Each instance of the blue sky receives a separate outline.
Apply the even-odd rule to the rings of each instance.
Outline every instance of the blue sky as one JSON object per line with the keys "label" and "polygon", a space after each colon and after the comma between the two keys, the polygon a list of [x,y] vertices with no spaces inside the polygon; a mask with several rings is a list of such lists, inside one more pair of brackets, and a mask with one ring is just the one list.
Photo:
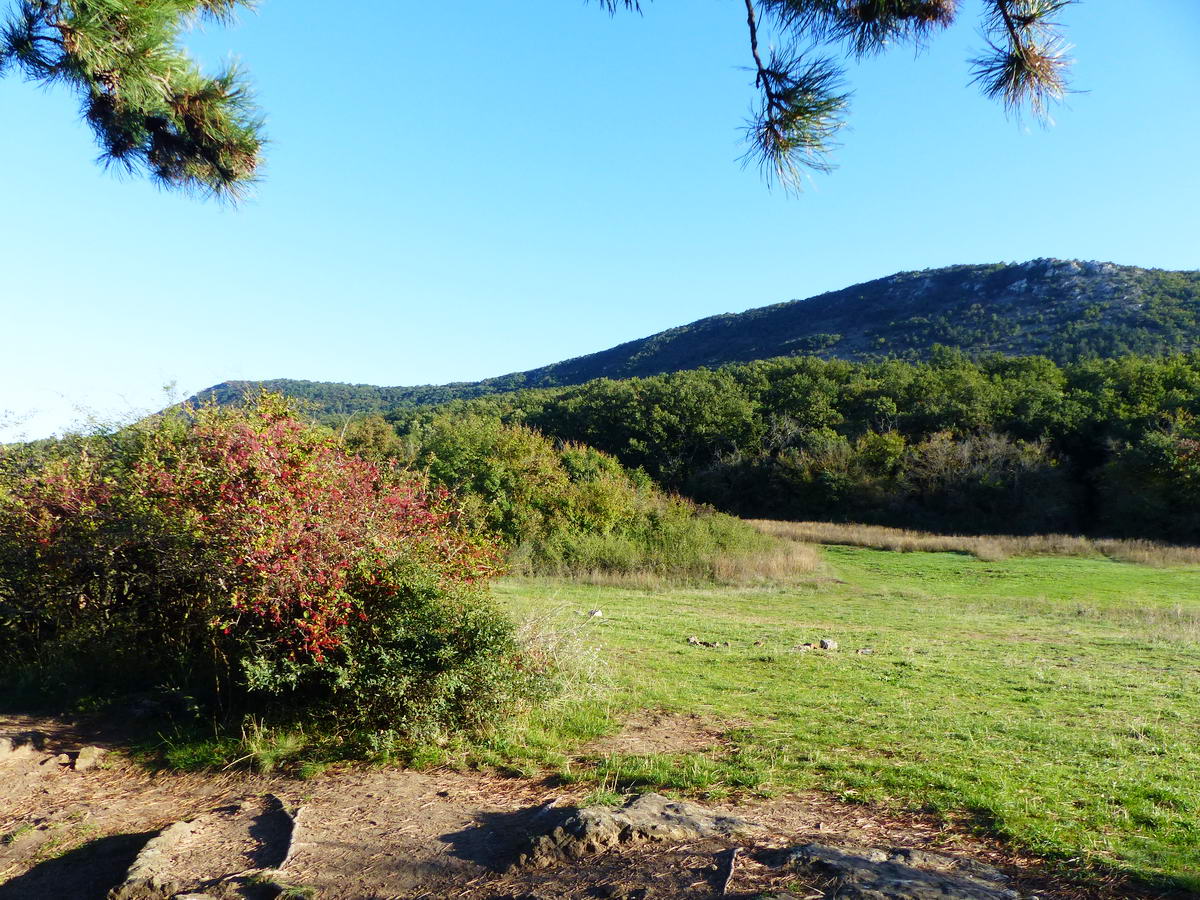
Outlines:
{"label": "blue sky", "polygon": [[234,210],[101,171],[71,95],[0,79],[4,352],[0,361],[0,416],[11,410],[6,436],[39,436],[67,426],[87,409],[108,417],[161,406],[167,382],[185,395],[223,380],[285,377],[395,385],[474,380],[577,356],[706,316],[811,295],[906,269],[1051,256],[1180,269],[1200,269],[1200,49],[1200,4],[1194,0],[1085,0],[1064,14],[1076,62],[1073,94],[1050,129],[1017,124],[970,86],[967,59],[980,50],[976,1],[965,0],[959,24],[917,55],[906,47],[850,68],[853,108],[832,175],[816,175],[799,199],[768,190],[754,171],[740,168],[740,126],[753,100],[742,5],[734,0],[654,0],[643,15],[608,16],[579,0],[441,4],[356,3],[352,15],[330,20],[327,1],[267,0],[231,28],[208,27],[190,41],[199,58],[214,63],[234,54],[254,77],[272,141],[264,180],[251,201]]}

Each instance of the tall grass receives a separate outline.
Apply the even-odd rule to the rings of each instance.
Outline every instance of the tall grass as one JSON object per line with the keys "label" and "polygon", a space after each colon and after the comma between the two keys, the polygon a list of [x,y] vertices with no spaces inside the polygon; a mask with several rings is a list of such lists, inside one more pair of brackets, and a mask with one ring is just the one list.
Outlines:
{"label": "tall grass", "polygon": [[672,584],[751,584],[791,579],[811,574],[822,565],[818,552],[812,547],[766,534],[744,521],[694,505],[679,497],[651,496],[640,521],[632,520],[629,528],[601,533],[563,528],[520,544],[509,554],[508,565],[513,574],[572,578],[594,584],[648,588]]}
{"label": "tall grass", "polygon": [[573,555],[556,563],[548,563],[544,558],[524,559],[518,554],[510,568],[516,574],[569,578],[582,583],[637,589],[652,589],[690,584],[751,585],[789,581],[817,573],[823,565],[818,551],[812,546],[755,533],[754,537],[767,540],[746,540],[733,546],[711,545],[681,542],[672,548],[660,548],[662,552],[648,552],[644,545],[627,547],[617,535],[602,545],[582,563]]}
{"label": "tall grass", "polygon": [[1079,536],[1055,534],[1022,536],[1014,535],[944,535],[882,526],[818,522],[793,522],[766,520],[749,520],[759,531],[774,537],[819,544],[837,544],[902,552],[955,552],[971,554],[984,561],[998,561],[1013,557],[1031,556],[1100,557],[1158,567],[1183,566],[1200,566],[1200,547],[1180,546],[1145,540],[1113,539],[1095,539]]}

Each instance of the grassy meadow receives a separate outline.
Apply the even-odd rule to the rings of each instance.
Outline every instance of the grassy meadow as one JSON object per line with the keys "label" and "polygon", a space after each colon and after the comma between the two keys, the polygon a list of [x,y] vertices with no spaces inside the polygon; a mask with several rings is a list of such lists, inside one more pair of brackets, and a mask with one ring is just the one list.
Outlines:
{"label": "grassy meadow", "polygon": [[[1023,849],[1083,867],[1108,868],[1200,891],[1200,568],[1138,565],[1100,556],[981,559],[966,552],[902,552],[849,546],[826,546],[816,572],[791,583],[697,587],[581,583],[546,579],[506,579],[494,590],[515,615],[574,633],[580,664],[594,671],[593,688],[560,701],[486,744],[479,760],[522,771],[555,768],[568,779],[594,782],[601,793],[655,787],[718,797],[739,791],[827,790],[843,798],[930,811],[998,836]],[[651,757],[589,752],[586,744],[641,708],[697,714],[726,733],[728,742],[712,749]],[[838,641],[837,651],[803,647],[824,638]],[[723,645],[713,648],[688,644],[690,636]]]}

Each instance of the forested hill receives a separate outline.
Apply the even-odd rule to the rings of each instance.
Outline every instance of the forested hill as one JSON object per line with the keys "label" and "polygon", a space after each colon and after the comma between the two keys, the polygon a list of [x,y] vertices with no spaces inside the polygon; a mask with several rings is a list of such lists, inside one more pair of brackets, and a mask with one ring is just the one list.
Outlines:
{"label": "forested hill", "polygon": [[436,386],[388,387],[280,380],[259,383],[226,382],[198,395],[228,402],[259,385],[310,400],[326,414],[342,414],[356,410],[378,411],[526,388],[580,384],[596,378],[624,378],[784,356],[808,355],[853,360],[888,358],[921,359],[936,345],[959,348],[971,354],[1044,355],[1061,362],[1134,353],[1152,355],[1200,347],[1200,271],[1174,272],[1101,263],[1041,259],[1019,264],[966,265],[897,274],[815,297],[704,319],[595,353],[528,371],[475,382]]}

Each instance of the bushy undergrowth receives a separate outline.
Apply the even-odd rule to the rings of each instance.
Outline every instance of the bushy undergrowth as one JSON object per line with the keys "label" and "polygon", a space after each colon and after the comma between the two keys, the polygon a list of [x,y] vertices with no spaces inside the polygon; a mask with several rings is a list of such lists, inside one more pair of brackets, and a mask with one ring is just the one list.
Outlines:
{"label": "bushy undergrowth", "polygon": [[540,674],[518,645],[513,625],[492,606],[483,584],[499,565],[497,549],[468,531],[450,493],[392,464],[373,463],[346,451],[334,433],[298,421],[281,398],[264,396],[244,410],[208,407],[184,411],[111,434],[69,440],[4,456],[0,492],[0,673],[12,684],[23,679],[74,692],[168,687],[221,714],[262,715],[269,721],[313,722],[338,733],[403,738],[484,726],[506,705],[537,693]]}
{"label": "bushy undergrowth", "polygon": [[[737,519],[663,492],[642,471],[625,469],[615,458],[582,444],[555,442],[532,429],[483,416],[440,415],[414,426],[408,433],[407,459],[460,499],[466,520],[476,529],[497,534],[509,550],[509,568],[520,574],[607,576],[637,573],[680,579],[723,580],[742,571],[729,561],[772,553],[775,543]],[[351,446],[381,447],[379,423],[367,419],[347,437]]]}

